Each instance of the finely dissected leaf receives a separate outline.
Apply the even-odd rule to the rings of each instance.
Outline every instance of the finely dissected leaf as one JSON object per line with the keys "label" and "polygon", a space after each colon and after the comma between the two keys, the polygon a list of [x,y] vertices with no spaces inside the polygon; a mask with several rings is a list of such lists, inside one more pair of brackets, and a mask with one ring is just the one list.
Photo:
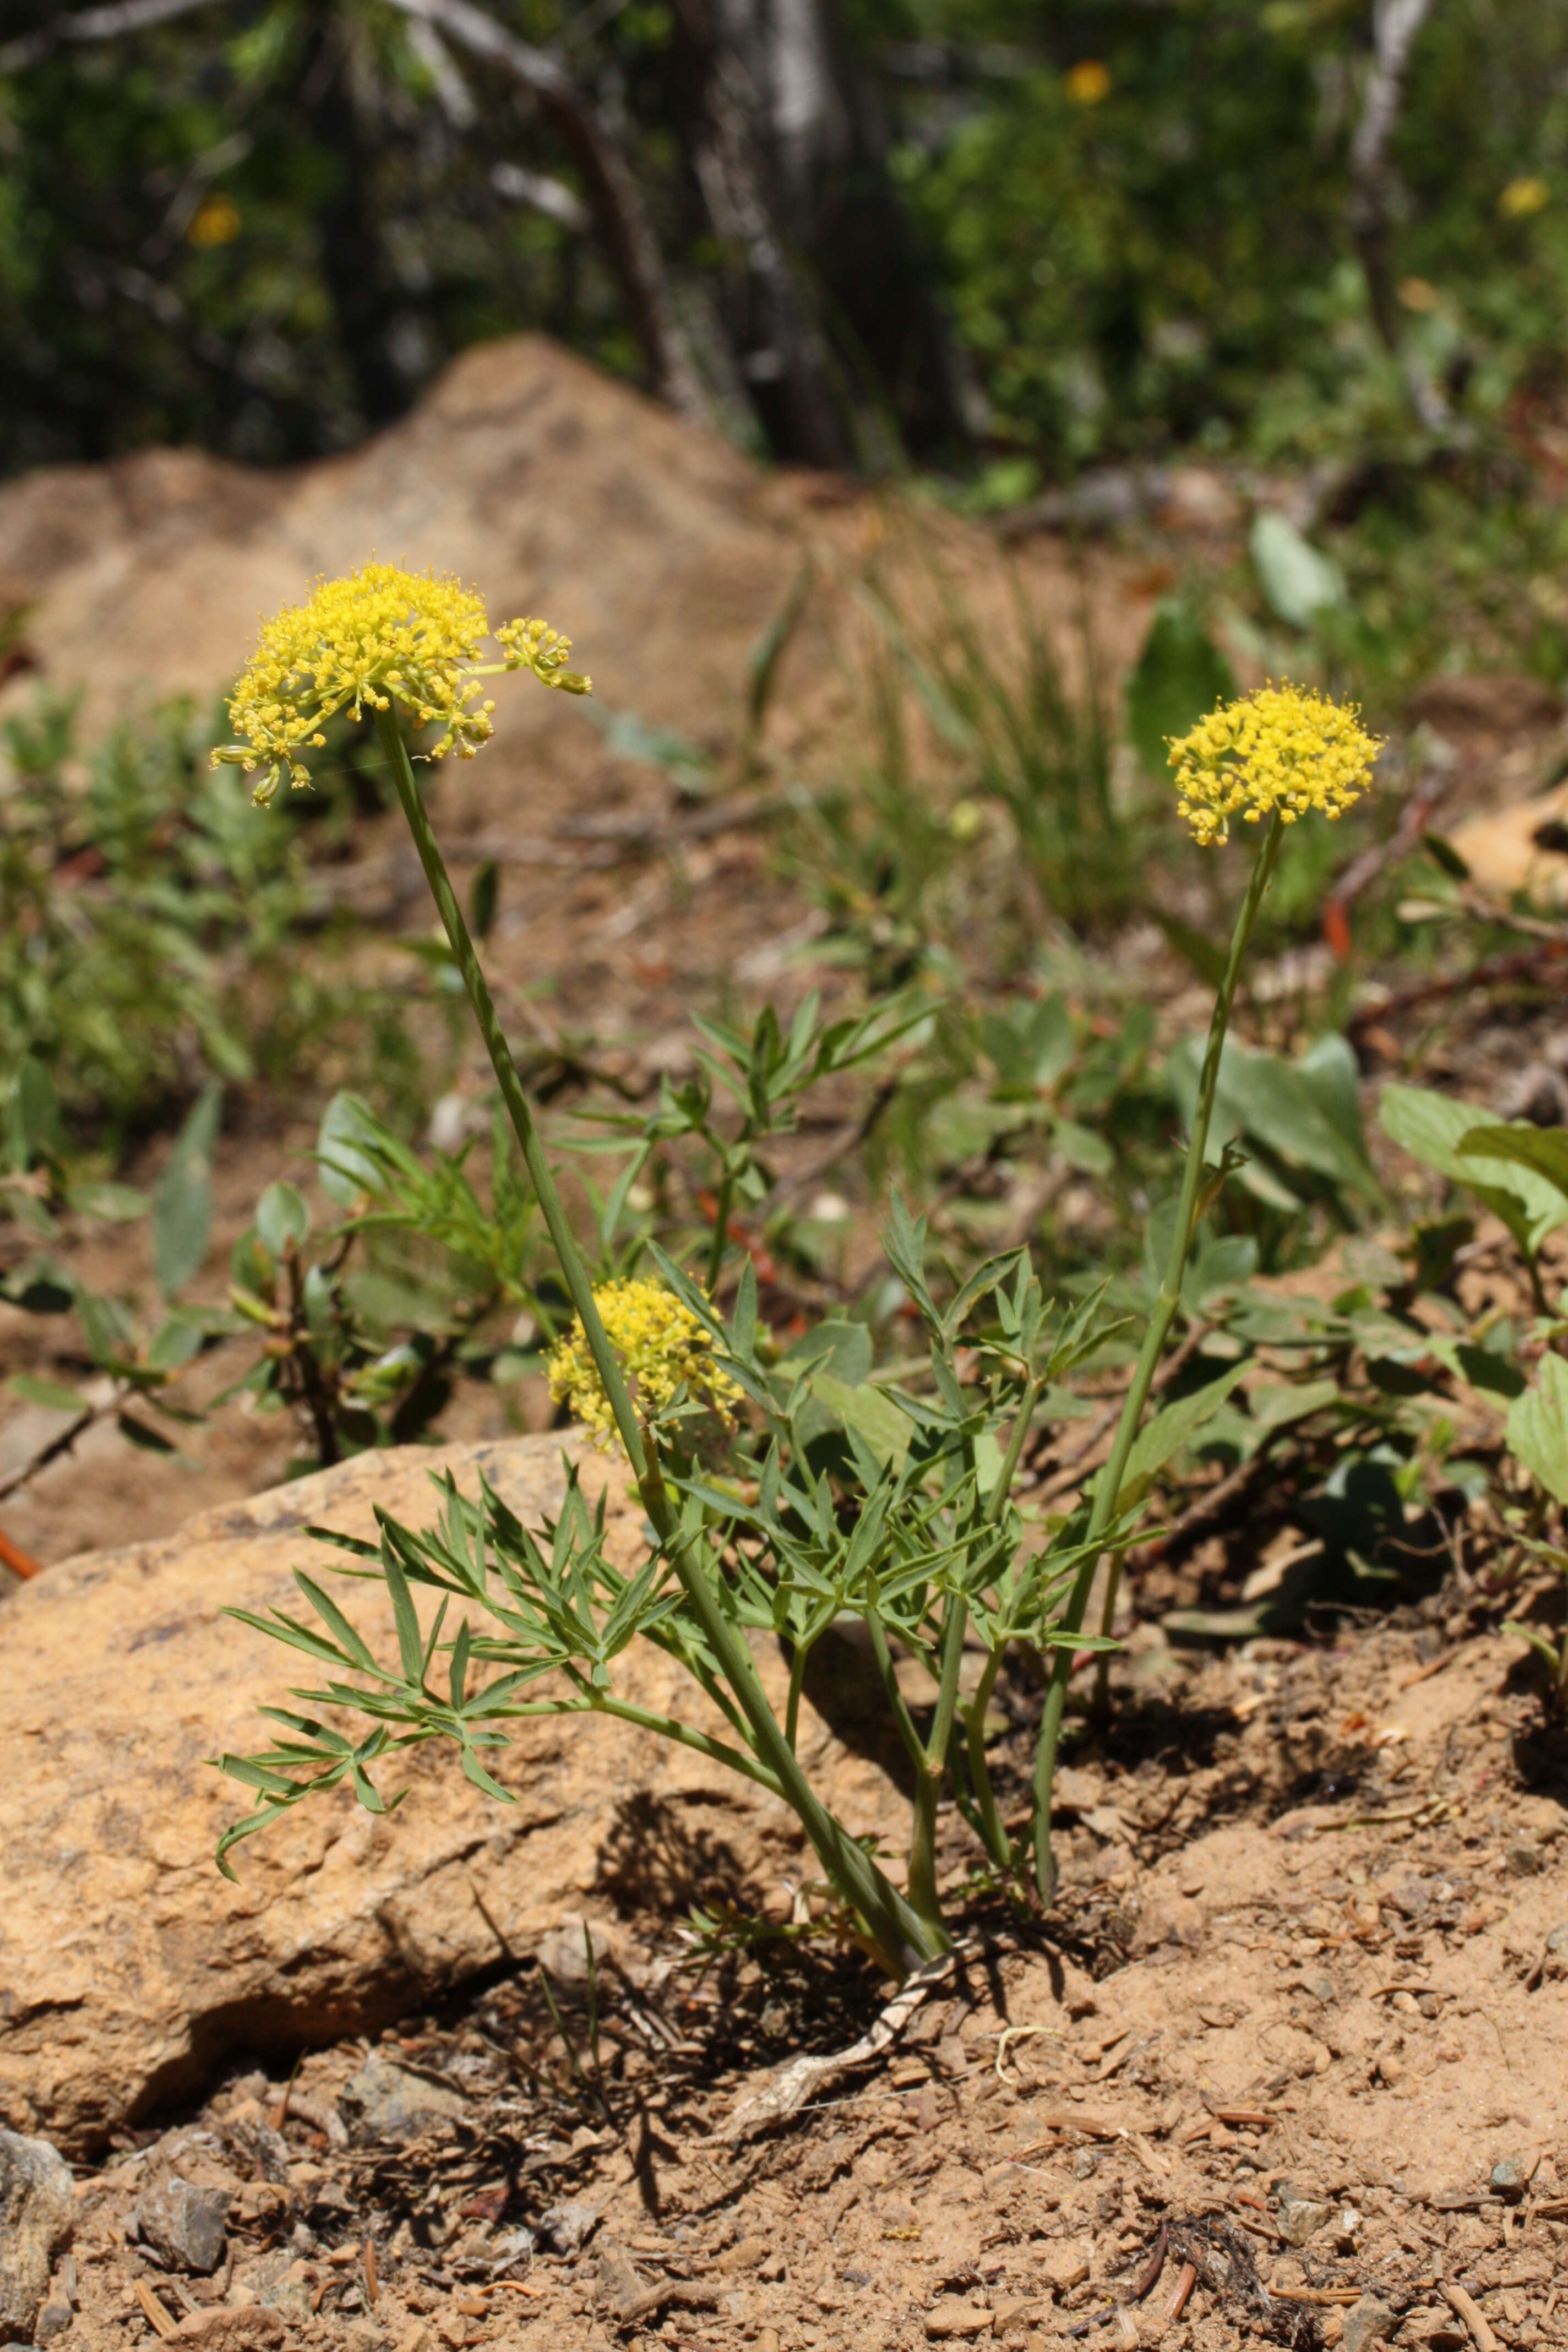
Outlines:
{"label": "finely dissected leaf", "polygon": [[1531,1386],[1510,1406],[1504,1433],[1510,1451],[1559,1504],[1568,1504],[1568,1361],[1553,1351],[1542,1357]]}
{"label": "finely dissected leaf", "polygon": [[374,1658],[364,1641],[331,1596],[303,1570],[295,1570],[293,1580],[335,1638],[344,1656],[344,1662],[356,1664],[368,1673],[376,1671]]}
{"label": "finely dissected leaf", "polygon": [[206,1087],[181,1131],[169,1162],[153,1194],[152,1223],[155,1275],[164,1297],[173,1299],[199,1271],[207,1253],[213,1215],[212,1160],[221,1115],[222,1089],[215,1084]]}

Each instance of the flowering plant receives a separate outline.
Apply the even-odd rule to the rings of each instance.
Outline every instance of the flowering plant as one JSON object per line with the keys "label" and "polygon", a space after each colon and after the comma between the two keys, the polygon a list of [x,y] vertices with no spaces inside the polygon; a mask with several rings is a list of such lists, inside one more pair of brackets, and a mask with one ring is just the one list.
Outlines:
{"label": "flowering plant", "polygon": [[[520,1717],[595,1711],[618,1717],[736,1770],[785,1801],[801,1823],[847,1926],[888,1970],[900,1974],[947,1947],[935,1863],[938,1798],[950,1788],[998,1874],[1051,1899],[1050,1787],[1074,1651],[1109,1649],[1115,1565],[1137,1528],[1156,1424],[1139,1429],[1171,1326],[1196,1223],[1217,1181],[1205,1162],[1221,1051],[1244,955],[1286,824],[1310,806],[1337,814],[1364,785],[1375,748],[1346,713],[1285,688],[1226,708],[1172,748],[1184,806],[1201,842],[1223,839],[1230,814],[1268,820],[1215,1001],[1168,1261],[1107,1464],[1077,1511],[1029,1540],[1012,1490],[1026,1439],[1047,1391],[1105,1339],[1096,1295],[1062,1318],[1049,1313],[1025,1249],[986,1261],[941,1306],[931,1286],[924,1227],[894,1198],[885,1246],[927,1342],[919,1382],[873,1377],[864,1327],[826,1322],[782,1359],[759,1321],[756,1272],[744,1257],[728,1319],[716,1307],[733,1186],[746,1181],[751,1144],[729,1160],[705,1287],[655,1244],[655,1276],[594,1284],[574,1234],[416,783],[400,719],[444,728],[434,751],[470,755],[491,732],[489,705],[472,706],[484,607],[458,587],[372,566],[271,625],[231,707],[246,743],[218,756],[272,761],[263,789],[309,780],[295,759],[325,712],[353,698],[370,709],[575,1313],[551,1358],[552,1391],[626,1461],[651,1531],[647,1559],[629,1574],[615,1565],[574,1475],[559,1520],[536,1536],[486,1488],[476,1501],[447,1486],[443,1524],[419,1534],[386,1522],[376,1547],[332,1538],[384,1580],[394,1605],[400,1661],[384,1665],[317,1583],[297,1577],[318,1626],[279,1612],[245,1621],[331,1668],[334,1679],[297,1697],[372,1720],[358,1742],[310,1716],[269,1710],[291,1736],[259,1756],[220,1759],[260,1801],[222,1840],[218,1857],[303,1798],[349,1780],[363,1805],[384,1810],[370,1769],[387,1751],[437,1737],[454,1741],[471,1780],[507,1800],[482,1760]],[[905,1887],[819,1799],[796,1753],[799,1710],[812,1650],[845,1615],[864,1623],[890,1716],[911,1759],[915,1787]],[[1005,1655],[1025,1643],[1051,1660],[1028,1836],[1016,1842],[1000,1816],[986,1760],[987,1706]],[[744,1088],[755,1123],[814,1066],[844,1066],[881,1034],[873,1020],[811,1034],[815,1013],[755,1056]],[[716,1733],[632,1705],[614,1690],[614,1662],[638,1634],[677,1658],[717,1712]],[[499,631],[510,667],[580,692],[563,639],[533,621]],[[792,1665],[783,1717],[769,1700],[747,1636],[767,1631],[784,1643]],[[934,1691],[929,1720],[918,1724],[896,1671],[895,1645],[924,1666]],[[738,1456],[727,1475],[693,1441],[693,1423],[718,1421]],[[1100,1635],[1082,1631],[1096,1566],[1110,1556],[1113,1585]],[[695,1098],[659,1114],[706,1132],[706,1101]],[[964,1695],[959,1670],[976,1641],[984,1657],[977,1686]],[[416,1589],[442,1596],[430,1627],[421,1622]],[[448,1658],[447,1691],[432,1682],[437,1654]]]}

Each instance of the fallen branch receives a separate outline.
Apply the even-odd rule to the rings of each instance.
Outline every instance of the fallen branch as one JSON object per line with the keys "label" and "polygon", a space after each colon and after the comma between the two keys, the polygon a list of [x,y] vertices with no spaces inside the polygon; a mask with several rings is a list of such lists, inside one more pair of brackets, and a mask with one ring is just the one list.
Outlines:
{"label": "fallen branch", "polygon": [[824,2055],[804,2055],[788,2063],[766,2087],[742,2102],[726,2124],[710,2137],[709,2145],[734,2142],[795,2114],[818,2084],[848,2067],[868,2063],[881,2055],[900,2035],[910,2019],[937,1988],[947,1980],[966,1954],[966,1948],[956,1948],[913,1971],[866,2034],[844,2052]]}

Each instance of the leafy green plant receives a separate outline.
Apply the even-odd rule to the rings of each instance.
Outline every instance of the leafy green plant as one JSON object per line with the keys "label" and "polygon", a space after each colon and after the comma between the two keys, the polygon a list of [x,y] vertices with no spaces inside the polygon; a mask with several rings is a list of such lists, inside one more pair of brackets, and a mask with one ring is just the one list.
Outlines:
{"label": "leafy green plant", "polygon": [[342,1215],[319,1234],[304,1195],[292,1183],[274,1182],[260,1196],[253,1226],[236,1242],[231,1260],[230,1330],[263,1332],[262,1352],[238,1384],[268,1410],[291,1411],[323,1465],[367,1446],[413,1442],[425,1434],[448,1401],[458,1376],[489,1379],[503,1353],[479,1328],[503,1305],[525,1314],[549,1336],[552,1313],[540,1286],[534,1204],[521,1186],[505,1124],[497,1119],[486,1197],[478,1192],[466,1166],[473,1148],[423,1160],[357,1097],[341,1092],[328,1105],[319,1132],[317,1160],[321,1184]]}
{"label": "leafy green plant", "polygon": [[47,699],[0,729],[0,1066],[14,1069],[27,1056],[49,1069],[68,1117],[103,1119],[121,1131],[190,1094],[201,1074],[244,1079],[264,1062],[297,1055],[306,1024],[321,1012],[321,992],[282,950],[312,910],[300,848],[226,793],[205,763],[210,738],[186,709],[165,707],[143,724],[121,726],[87,754],[85,786],[75,782],[75,721],[68,703]]}
{"label": "leafy green plant", "polygon": [[[697,1749],[776,1793],[794,1811],[853,1931],[896,1974],[946,1947],[934,1855],[937,1799],[951,1779],[996,1869],[1054,1895],[1049,1825],[1052,1780],[1073,1650],[1108,1644],[1116,1570],[1155,1471],[1225,1399],[1231,1374],[1141,1423],[1181,1296],[1197,1221],[1230,1170],[1205,1160],[1235,988],[1287,823],[1315,806],[1335,813],[1361,790],[1374,749],[1348,714],[1297,690],[1274,690],[1205,720],[1178,749],[1181,805],[1201,840],[1223,837],[1233,813],[1263,821],[1260,848],[1232,937],[1203,1062],[1166,1262],[1105,1465],[1078,1511],[1028,1545],[1011,1495],[1022,1447],[1044,1393],[1100,1342],[1096,1299],[1052,1319],[1025,1252],[984,1264],[939,1307],[927,1271],[924,1228],[895,1202],[886,1248],[929,1343],[921,1390],[844,1375],[854,1338],[822,1328],[777,1384],[750,1260],[742,1265],[731,1319],[668,1253],[652,1250],[662,1283],[593,1286],[422,800],[398,714],[445,728],[436,751],[476,751],[489,734],[489,707],[470,707],[491,668],[529,667],[547,684],[587,689],[563,667],[569,648],[538,621],[500,630],[503,664],[479,663],[487,616],[456,584],[373,565],[269,625],[230,706],[246,740],[220,756],[268,768],[259,792],[309,781],[299,762],[326,711],[368,703],[575,1315],[552,1370],[563,1392],[623,1450],[650,1530],[647,1559],[629,1575],[606,1559],[603,1527],[574,1482],[556,1526],[534,1537],[489,1491],[468,1502],[448,1487],[444,1527],[417,1534],[384,1521],[380,1544],[346,1543],[390,1595],[399,1665],[382,1665],[334,1601],[300,1571],[300,1588],[325,1633],[284,1614],[247,1621],[345,1676],[298,1694],[309,1706],[358,1711],[374,1726],[359,1742],[310,1716],[270,1710],[289,1736],[261,1755],[221,1759],[262,1801],[225,1837],[221,1855],[309,1795],[349,1780],[363,1804],[384,1809],[369,1768],[395,1747],[449,1738],[476,1785],[506,1795],[482,1760],[516,1716],[601,1710]],[[821,1801],[795,1752],[801,1683],[811,1647],[844,1612],[865,1622],[917,1780],[905,1893]],[[1034,1780],[1032,1838],[1016,1849],[1000,1822],[985,1753],[985,1703],[1008,1647],[1023,1639],[1052,1660]],[[747,1146],[822,1054],[814,1011],[787,1043],[765,1024],[753,1040],[710,1031],[712,1066],[748,1107]],[[616,1697],[610,1666],[639,1631],[678,1658],[723,1720],[723,1738]],[[765,1627],[787,1639],[795,1661],[782,1720],[770,1700],[746,1637]],[[930,1730],[916,1725],[892,1664],[894,1640],[923,1663],[936,1689]],[[961,1723],[960,1668],[971,1625],[986,1651],[986,1673]],[[1104,1629],[1086,1642],[1082,1626],[1097,1564],[1109,1559],[1113,1578]],[[755,1495],[711,1460],[715,1422],[755,1470]],[[416,1585],[442,1593],[429,1623],[418,1613]],[[722,1270],[726,1220],[719,1217],[709,1276]],[[534,1699],[522,1694],[552,1673],[566,1689]],[[448,1661],[445,1697],[431,1684],[439,1654]],[[702,1134],[706,1108],[694,1099],[687,1131]],[[475,1632],[470,1607],[500,1626]]]}

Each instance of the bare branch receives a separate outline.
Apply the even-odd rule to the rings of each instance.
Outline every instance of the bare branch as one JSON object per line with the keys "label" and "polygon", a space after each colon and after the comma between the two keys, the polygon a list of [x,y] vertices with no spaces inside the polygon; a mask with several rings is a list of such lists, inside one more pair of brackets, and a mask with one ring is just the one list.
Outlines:
{"label": "bare branch", "polygon": [[209,5],[209,0],[111,0],[113,4],[75,12],[60,10],[44,28],[0,47],[0,72],[22,71],[62,46],[108,41],[139,32],[193,12],[198,6]]}
{"label": "bare branch", "polygon": [[523,205],[552,219],[574,233],[581,233],[590,226],[590,215],[582,202],[565,184],[551,176],[532,172],[506,160],[494,164],[489,176],[492,188],[505,200]]}
{"label": "bare branch", "polygon": [[711,407],[691,359],[641,193],[619,147],[586,93],[559,59],[517,37],[469,0],[391,0],[403,15],[433,26],[469,55],[501,68],[532,95],[581,171],[595,232],[620,286],[630,322],[645,352],[658,392],[679,412],[699,421],[710,422]]}

